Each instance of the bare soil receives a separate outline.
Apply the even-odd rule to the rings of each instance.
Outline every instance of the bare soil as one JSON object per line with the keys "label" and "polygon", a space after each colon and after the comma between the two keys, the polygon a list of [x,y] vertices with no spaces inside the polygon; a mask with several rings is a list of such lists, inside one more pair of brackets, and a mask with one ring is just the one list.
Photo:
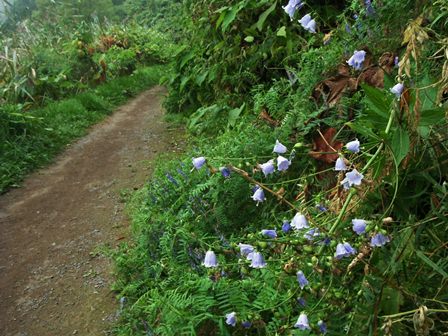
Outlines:
{"label": "bare soil", "polygon": [[110,289],[113,280],[111,260],[99,253],[104,246],[114,247],[127,237],[129,224],[125,214],[123,196],[143,185],[150,175],[151,168],[159,153],[176,152],[182,150],[182,130],[172,129],[163,121],[161,102],[165,90],[160,87],[155,87],[139,96],[117,110],[103,122],[93,127],[87,136],[73,144],[52,165],[33,174],[25,181],[22,188],[13,190],[0,197],[0,336],[89,335],[108,335],[113,321],[117,319],[119,308],[115,295]]}

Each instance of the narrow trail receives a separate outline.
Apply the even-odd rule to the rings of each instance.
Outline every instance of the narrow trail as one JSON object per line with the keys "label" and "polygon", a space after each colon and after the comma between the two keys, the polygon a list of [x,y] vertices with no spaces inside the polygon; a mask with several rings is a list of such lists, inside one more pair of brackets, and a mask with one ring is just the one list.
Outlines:
{"label": "narrow trail", "polygon": [[117,306],[114,294],[110,290],[112,279],[110,262],[97,251],[102,246],[116,246],[128,233],[128,221],[123,212],[124,204],[122,195],[124,191],[138,188],[144,184],[159,153],[180,151],[177,141],[182,142],[179,130],[170,130],[163,120],[161,101],[165,90],[159,86],[141,94],[122,107],[101,123],[93,127],[88,135],[72,145],[49,167],[32,174],[24,183],[22,188],[14,190],[0,197],[0,336],[24,336],[107,335],[112,322],[117,318]]}

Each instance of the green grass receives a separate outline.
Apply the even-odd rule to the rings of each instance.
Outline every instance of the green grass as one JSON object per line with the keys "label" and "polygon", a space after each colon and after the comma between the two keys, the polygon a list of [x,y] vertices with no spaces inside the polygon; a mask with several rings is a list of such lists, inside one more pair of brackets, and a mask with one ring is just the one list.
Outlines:
{"label": "green grass", "polygon": [[6,105],[0,107],[0,193],[4,193],[11,187],[18,186],[25,176],[32,171],[48,163],[70,143],[74,140],[86,134],[88,127],[96,123],[112,112],[115,108],[140,92],[158,83],[167,68],[163,66],[153,66],[137,70],[133,75],[115,79],[108,82],[86,92],[64,100],[51,102],[44,107],[27,112],[22,112],[20,106]]}

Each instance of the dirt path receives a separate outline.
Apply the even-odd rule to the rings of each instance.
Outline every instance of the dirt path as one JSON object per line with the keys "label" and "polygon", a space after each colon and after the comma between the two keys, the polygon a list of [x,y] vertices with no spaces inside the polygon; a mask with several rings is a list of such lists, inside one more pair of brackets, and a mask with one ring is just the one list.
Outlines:
{"label": "dirt path", "polygon": [[26,180],[23,187],[0,197],[0,336],[24,336],[107,335],[111,323],[116,317],[118,307],[110,287],[112,281],[109,261],[98,253],[99,247],[106,245],[116,246],[126,233],[128,224],[123,211],[124,205],[122,196],[126,191],[142,186],[149,175],[151,164],[159,153],[179,150],[176,140],[181,142],[178,130],[170,130],[162,119],[161,100],[164,90],[160,87],[155,87],[139,96],[120,108],[103,122],[93,127],[89,135],[72,145],[53,165],[34,174]]}

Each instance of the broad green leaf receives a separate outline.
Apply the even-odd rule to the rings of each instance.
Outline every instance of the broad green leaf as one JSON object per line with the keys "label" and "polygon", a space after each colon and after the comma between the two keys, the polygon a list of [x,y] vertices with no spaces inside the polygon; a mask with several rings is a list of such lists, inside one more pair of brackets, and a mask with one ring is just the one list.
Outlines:
{"label": "broad green leaf", "polygon": [[251,43],[254,41],[254,37],[252,36],[246,36],[244,39],[246,42]]}
{"label": "broad green leaf", "polygon": [[425,263],[431,268],[438,273],[444,277],[442,278],[448,278],[448,274],[440,267],[430,259],[421,251],[416,251],[416,255]]}
{"label": "broad green leaf", "polygon": [[391,142],[391,149],[398,165],[399,165],[404,158],[405,158],[409,151],[410,147],[410,140],[408,132],[400,127],[395,131],[393,132]]}
{"label": "broad green leaf", "polygon": [[368,85],[362,85],[366,96],[366,101],[370,111],[374,112],[377,115],[384,119],[388,120],[390,111],[389,113],[391,102],[391,98],[386,92]]}
{"label": "broad green leaf", "polygon": [[233,109],[229,111],[228,124],[230,126],[234,127],[238,118],[245,107],[245,103],[244,102],[241,106],[241,107]]}
{"label": "broad green leaf", "polygon": [[222,13],[221,15],[224,15],[221,26],[222,32],[225,32],[230,25],[235,19],[237,15],[242,9],[245,5],[245,2],[241,2],[236,6],[232,7],[228,10]]}
{"label": "broad green leaf", "polygon": [[196,84],[200,86],[203,83],[209,72],[208,70],[206,71],[205,71],[201,74],[196,77]]}
{"label": "broad green leaf", "polygon": [[182,69],[188,61],[189,61],[194,58],[195,54],[194,51],[191,51],[185,55],[182,59],[180,63],[180,68]]}
{"label": "broad green leaf", "polygon": [[256,28],[260,31],[262,31],[264,23],[269,15],[275,10],[277,4],[276,0],[272,5],[272,6],[267,9],[266,11],[261,14],[257,23],[256,24]]}
{"label": "broad green leaf", "polygon": [[389,287],[385,287],[382,294],[381,301],[380,305],[381,309],[385,315],[389,315],[394,314],[399,312],[400,308],[400,307],[403,303],[403,297],[400,291],[397,290]]}
{"label": "broad green leaf", "polygon": [[285,39],[287,35],[286,34],[286,28],[287,27],[283,26],[277,31],[276,36],[281,37],[285,37]]}
{"label": "broad green leaf", "polygon": [[446,109],[442,108],[439,108],[428,109],[421,111],[419,122],[419,126],[431,126],[436,125],[443,121],[446,117]]}
{"label": "broad green leaf", "polygon": [[373,141],[379,141],[380,139],[372,130],[372,129],[368,127],[369,125],[370,124],[366,121],[364,120],[360,120],[356,122],[347,122],[346,125],[348,126],[354,131],[364,136],[370,140]]}

